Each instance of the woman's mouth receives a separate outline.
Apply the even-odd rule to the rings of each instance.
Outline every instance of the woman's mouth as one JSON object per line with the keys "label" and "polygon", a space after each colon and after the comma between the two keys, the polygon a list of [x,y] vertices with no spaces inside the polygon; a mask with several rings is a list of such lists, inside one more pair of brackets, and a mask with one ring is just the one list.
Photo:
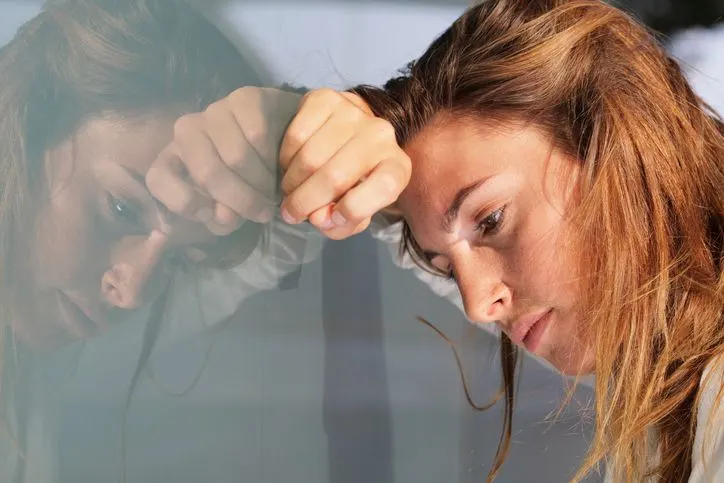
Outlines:
{"label": "woman's mouth", "polygon": [[523,340],[524,347],[531,353],[535,353],[539,346],[550,324],[551,314],[551,310],[545,314],[536,322],[533,325],[528,331]]}
{"label": "woman's mouth", "polygon": [[516,323],[511,332],[510,337],[514,343],[524,346],[528,352],[535,353],[539,346],[551,322],[552,308],[548,311],[523,317]]}

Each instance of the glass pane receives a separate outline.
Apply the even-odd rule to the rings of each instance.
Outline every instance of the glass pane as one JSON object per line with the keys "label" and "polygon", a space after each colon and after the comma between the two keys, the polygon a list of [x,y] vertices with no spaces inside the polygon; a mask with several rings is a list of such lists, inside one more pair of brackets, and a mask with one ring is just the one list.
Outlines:
{"label": "glass pane", "polygon": [[[305,224],[292,239],[277,214],[271,227],[245,224],[237,248],[262,249],[253,229],[268,230],[272,263],[261,262],[253,256],[230,270],[172,269],[172,285],[157,284],[169,303],[163,316],[153,312],[157,298],[127,307],[129,315],[104,335],[46,350],[18,348],[14,336],[4,340],[3,419],[8,426],[0,445],[0,482],[42,483],[123,481],[128,482],[393,483],[479,482],[486,479],[497,449],[504,418],[502,401],[482,413],[469,406],[454,354],[444,338],[416,319],[419,315],[432,322],[456,347],[473,401],[481,406],[495,398],[501,383],[498,334],[471,326],[460,309],[457,291],[447,299],[436,295],[424,278],[396,265],[397,241],[382,240],[380,232],[367,232],[343,241],[327,241]],[[194,2],[246,55],[265,85],[345,89],[362,83],[381,85],[417,56],[464,11],[469,2],[462,1]],[[593,391],[586,380],[559,414],[571,382],[527,355],[522,366],[509,456],[496,481],[561,482],[571,477],[584,457],[592,435]],[[150,110],[138,99],[122,115],[123,123],[79,136],[78,145],[112,154],[125,164],[124,153],[153,152],[154,129],[168,138],[178,113],[162,102]],[[0,1],[0,43],[10,42],[17,28],[40,12],[40,3]],[[99,65],[113,62],[116,47],[78,34],[67,60],[55,64],[60,76],[93,47]],[[84,221],[57,232],[49,247],[91,238],[104,222],[75,210]],[[52,137],[53,129],[64,132],[53,111],[38,130],[48,145],[34,146],[35,138],[28,133],[27,153],[58,151],[71,136]],[[92,85],[102,92],[87,92],[92,102],[116,102],[125,92],[103,92],[103,65],[79,79],[78,91]],[[78,273],[95,263],[96,252],[75,243],[68,261]],[[0,108],[4,89],[28,94],[40,84],[29,66],[26,85],[0,85]],[[134,251],[128,246],[146,236],[145,231],[107,249],[109,258]],[[71,20],[58,15],[57,28],[75,32]],[[40,38],[36,53],[53,52],[51,43]],[[683,57],[692,50],[685,40],[673,50]],[[707,75],[700,92],[717,93]],[[105,267],[92,282],[105,287]],[[167,48],[161,35],[148,50]],[[161,89],[147,103],[175,93]],[[29,103],[5,113],[20,116]],[[82,115],[71,134],[82,133]],[[141,172],[135,191],[146,189]],[[143,129],[129,112],[142,114]],[[102,210],[126,210],[113,202]],[[189,45],[206,45],[199,38],[189,38]],[[211,64],[219,53],[207,51]],[[722,63],[711,61],[701,64],[712,68]],[[219,72],[229,66],[219,59]],[[89,231],[77,238],[79,226]],[[596,474],[585,481],[603,481]],[[172,58],[168,68],[180,68]],[[93,108],[79,102],[78,110]]]}

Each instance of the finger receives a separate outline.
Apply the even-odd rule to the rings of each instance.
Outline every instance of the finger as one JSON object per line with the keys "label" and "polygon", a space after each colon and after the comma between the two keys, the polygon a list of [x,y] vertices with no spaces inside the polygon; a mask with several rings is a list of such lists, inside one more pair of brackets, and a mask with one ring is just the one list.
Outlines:
{"label": "finger", "polygon": [[241,225],[239,223],[223,224],[223,225],[218,223],[214,220],[212,220],[206,223],[207,229],[213,234],[220,237],[227,236],[239,229]]}
{"label": "finger", "polygon": [[252,145],[246,138],[231,109],[220,103],[211,106],[204,114],[207,120],[206,131],[222,162],[259,192],[273,199],[276,188],[276,170],[272,172]]}
{"label": "finger", "polygon": [[256,220],[266,208],[273,206],[273,201],[256,190],[228,167],[221,159],[212,141],[205,131],[200,130],[196,124],[188,127],[182,126],[176,136],[179,153],[192,180],[212,198],[216,201],[230,208],[238,215],[243,218]]}
{"label": "finger", "polygon": [[331,239],[340,240],[359,233],[365,230],[369,225],[371,220],[367,219],[362,221],[356,225],[347,224],[343,226],[338,226],[332,221],[332,217],[335,212],[335,204],[330,204],[316,211],[310,215],[309,222],[316,227],[327,237]]}
{"label": "finger", "polygon": [[300,149],[292,160],[281,182],[281,188],[284,195],[292,192],[336,155],[354,136],[356,131],[359,127],[360,110],[334,113]]}
{"label": "finger", "polygon": [[359,95],[349,92],[340,92],[340,95],[364,112],[370,115],[375,115],[371,109],[367,103]]}
{"label": "finger", "polygon": [[188,178],[188,174],[182,162],[175,152],[172,146],[162,151],[147,173],[145,178],[147,187],[152,196],[172,212],[196,221],[206,222],[212,218],[214,202],[211,198],[200,192]]}
{"label": "finger", "polygon": [[331,219],[336,226],[355,226],[395,202],[409,181],[410,173],[405,164],[394,159],[381,162],[362,183],[348,191],[336,204]]}
{"label": "finger", "polygon": [[332,228],[321,231],[328,238],[334,240],[342,240],[350,237],[360,233],[366,229],[369,225],[371,220],[367,219],[368,220],[364,220],[356,225],[352,225]]}
{"label": "finger", "polygon": [[302,95],[273,88],[242,88],[229,95],[235,108],[232,111],[247,140],[259,155],[272,173],[276,174],[279,163],[279,155],[282,142],[285,133],[292,120],[295,116],[303,99]]}
{"label": "finger", "polygon": [[234,225],[240,225],[242,221],[238,215],[232,210],[224,205],[220,203],[216,203],[214,212],[213,221],[221,225],[229,226]]}
{"label": "finger", "polygon": [[334,204],[329,204],[311,213],[308,218],[309,223],[316,227],[321,231],[327,230],[335,227],[335,225],[331,218],[334,211]]}
{"label": "finger", "polygon": [[286,131],[281,145],[279,159],[280,164],[284,170],[288,169],[292,160],[305,143],[322,127],[332,114],[334,110],[342,99],[337,92],[330,89],[320,89],[306,94],[300,103],[297,114],[290,123]]}
{"label": "finger", "polygon": [[[285,219],[303,221],[314,211],[337,200],[369,174],[380,159],[388,158],[404,164],[409,162],[404,153],[398,148],[391,132],[391,126],[381,119],[369,123],[366,129],[340,149],[331,160],[314,173],[294,191],[288,195],[282,203],[283,212]],[[398,187],[400,193],[408,181],[400,179],[404,184]]]}

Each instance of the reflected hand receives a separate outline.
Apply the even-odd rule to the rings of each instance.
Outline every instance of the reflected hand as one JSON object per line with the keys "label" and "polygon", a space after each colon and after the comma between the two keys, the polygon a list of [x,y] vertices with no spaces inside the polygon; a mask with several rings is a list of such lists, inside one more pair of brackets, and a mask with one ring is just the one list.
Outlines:
{"label": "reflected hand", "polygon": [[375,116],[364,101],[355,94],[320,88],[305,95],[284,137],[280,153],[280,162],[285,172],[282,182],[282,192],[287,196],[282,204],[282,216],[291,223],[307,220],[330,238],[342,239],[363,231],[369,224],[372,216],[395,202],[410,180],[411,161],[397,143],[394,130],[390,123]]}
{"label": "reflected hand", "polygon": [[279,148],[284,133],[299,104],[301,95],[273,89],[245,87],[212,104],[203,112],[184,115],[175,122],[173,140],[156,159],[146,175],[146,183],[152,195],[171,211],[192,220],[203,222],[213,234],[221,236],[228,235],[237,229],[245,219],[262,223],[270,221],[276,205],[276,197]]}

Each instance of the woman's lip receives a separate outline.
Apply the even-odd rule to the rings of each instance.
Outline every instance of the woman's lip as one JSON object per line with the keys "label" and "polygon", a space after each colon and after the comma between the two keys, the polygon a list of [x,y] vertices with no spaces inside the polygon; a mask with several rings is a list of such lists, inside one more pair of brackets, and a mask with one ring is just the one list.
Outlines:
{"label": "woman's lip", "polygon": [[550,318],[551,312],[550,311],[545,314],[536,322],[531,327],[528,331],[523,340],[523,344],[528,351],[532,353],[536,352],[550,323],[551,317]]}
{"label": "woman's lip", "polygon": [[552,309],[521,317],[514,325],[509,336],[512,342],[518,345],[523,345],[524,340],[533,326],[552,311]]}

